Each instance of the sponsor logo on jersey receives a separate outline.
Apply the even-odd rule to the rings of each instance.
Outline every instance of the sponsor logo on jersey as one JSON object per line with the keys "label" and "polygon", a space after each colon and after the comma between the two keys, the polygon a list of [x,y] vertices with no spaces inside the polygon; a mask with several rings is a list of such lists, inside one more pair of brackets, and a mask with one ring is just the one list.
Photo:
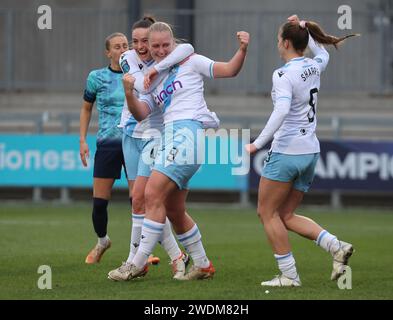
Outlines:
{"label": "sponsor logo on jersey", "polygon": [[177,89],[182,88],[183,88],[181,81],[173,81],[163,89],[158,95],[154,96],[155,101],[157,104],[161,104],[165,102]]}
{"label": "sponsor logo on jersey", "polygon": [[279,78],[280,76],[281,78],[284,74],[284,72],[282,71],[278,71]]}

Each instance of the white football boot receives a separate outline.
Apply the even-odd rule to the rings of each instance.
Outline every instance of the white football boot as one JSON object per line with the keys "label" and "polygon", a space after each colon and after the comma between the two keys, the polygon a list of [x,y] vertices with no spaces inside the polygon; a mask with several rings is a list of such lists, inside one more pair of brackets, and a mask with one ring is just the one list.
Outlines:
{"label": "white football boot", "polygon": [[181,256],[173,261],[171,263],[173,275],[173,279],[181,280],[180,279],[185,276],[186,269],[190,261],[189,255],[187,253],[183,252],[182,252]]}
{"label": "white football boot", "polygon": [[189,270],[184,276],[180,276],[175,279],[180,280],[197,280],[212,279],[215,273],[215,269],[211,261],[209,265],[209,266],[205,268],[200,268],[193,265]]}
{"label": "white football boot", "polygon": [[300,287],[301,285],[301,283],[299,275],[294,279],[291,279],[282,274],[281,275],[277,275],[276,277],[269,281],[261,282],[261,286],[278,287]]}
{"label": "white football boot", "polygon": [[349,258],[351,257],[354,251],[352,244],[344,242],[345,241],[339,241],[340,245],[339,249],[334,253],[332,254],[333,258],[333,269],[331,275],[331,280],[336,280],[342,275],[345,273],[345,267],[348,263]]}
{"label": "white football boot", "polygon": [[148,271],[148,265],[146,264],[144,268],[140,269],[139,269],[134,265],[131,263],[123,262],[121,266],[118,268],[113,270],[108,273],[108,279],[110,279],[114,281],[127,281],[133,279],[142,277],[146,275]]}

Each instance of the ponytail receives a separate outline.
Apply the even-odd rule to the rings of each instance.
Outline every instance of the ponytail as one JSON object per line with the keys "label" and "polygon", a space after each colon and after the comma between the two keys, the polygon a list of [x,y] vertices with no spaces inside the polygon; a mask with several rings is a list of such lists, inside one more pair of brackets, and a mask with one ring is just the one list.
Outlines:
{"label": "ponytail", "polygon": [[321,44],[332,45],[337,49],[339,43],[350,37],[359,36],[359,34],[353,34],[347,35],[343,37],[337,37],[330,35],[326,34],[322,29],[316,22],[310,21],[301,21],[301,23],[295,23],[290,21],[284,24],[280,29],[281,36],[283,40],[290,40],[295,50],[299,52],[299,53],[303,53],[308,45],[309,35],[317,42]]}
{"label": "ponytail", "polygon": [[350,34],[342,37],[338,37],[326,34],[322,29],[316,22],[310,21],[306,21],[305,25],[309,32],[309,33],[315,41],[321,44],[332,45],[337,49],[338,47],[337,45],[347,39],[351,37],[360,36],[360,34]]}

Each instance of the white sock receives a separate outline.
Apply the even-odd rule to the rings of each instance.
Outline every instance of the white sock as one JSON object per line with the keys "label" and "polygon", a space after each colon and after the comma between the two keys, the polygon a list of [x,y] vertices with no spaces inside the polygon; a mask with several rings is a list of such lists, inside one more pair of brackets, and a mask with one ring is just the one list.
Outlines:
{"label": "white sock", "polygon": [[277,261],[279,269],[282,273],[284,275],[288,278],[291,279],[298,279],[298,275],[295,263],[295,260],[292,254],[292,252],[287,253],[289,254],[282,255],[274,254],[274,256]]}
{"label": "white sock", "polygon": [[160,243],[165,250],[168,254],[171,260],[172,261],[173,261],[180,257],[182,253],[174,236],[172,232],[171,224],[168,218],[166,218],[166,220],[162,235],[162,240],[161,238]]}
{"label": "white sock", "polygon": [[183,246],[186,250],[191,256],[193,260],[195,266],[201,268],[206,268],[210,266],[210,262],[206,255],[201,239],[201,235],[198,228],[196,223],[190,230],[183,234],[177,236],[178,239]]}
{"label": "white sock", "polygon": [[164,224],[145,218],[143,221],[140,244],[136,254],[135,255],[132,262],[139,269],[143,268],[146,264],[149,256],[152,252],[159,239],[161,238],[164,227]]}
{"label": "white sock", "polygon": [[140,242],[142,228],[143,220],[145,215],[143,214],[138,214],[132,213],[132,225],[131,229],[130,248],[129,255],[127,259],[127,263],[131,263],[138,249]]}
{"label": "white sock", "polygon": [[336,236],[332,235],[328,231],[324,230],[320,232],[320,233],[315,241],[317,245],[321,247],[332,254],[333,255],[340,248],[340,244]]}
{"label": "white sock", "polygon": [[110,239],[107,234],[106,236],[101,238],[99,236],[98,240],[98,244],[104,247],[106,247],[107,246]]}

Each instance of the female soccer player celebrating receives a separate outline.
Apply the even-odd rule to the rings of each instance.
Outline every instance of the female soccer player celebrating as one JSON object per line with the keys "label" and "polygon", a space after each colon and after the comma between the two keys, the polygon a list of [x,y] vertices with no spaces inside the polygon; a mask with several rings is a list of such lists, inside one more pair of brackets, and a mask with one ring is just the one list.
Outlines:
{"label": "female soccer player celebrating", "polygon": [[[253,153],[264,146],[274,137],[271,149],[265,162],[259,187],[258,204],[258,213],[272,248],[280,270],[282,274],[269,281],[262,282],[262,286],[301,286],[301,281],[295,265],[295,260],[292,254],[287,230],[293,231],[315,242],[333,256],[333,268],[331,279],[336,280],[344,271],[349,258],[352,254],[353,248],[351,244],[339,240],[310,219],[294,213],[311,185],[320,150],[319,142],[316,136],[316,112],[317,96],[320,86],[320,76],[328,64],[329,54],[320,44],[334,45],[335,46],[352,35],[340,38],[328,35],[323,32],[317,23],[309,21],[300,21],[296,16],[292,16],[287,23],[280,27],[278,34],[278,50],[281,58],[286,62],[284,66],[274,71],[272,95],[274,109],[264,129],[255,141],[251,144],[246,145],[246,151]],[[303,55],[307,45],[315,56],[312,60]]]}
{"label": "female soccer player celebrating", "polygon": [[[240,71],[246,55],[249,38],[248,32],[238,32],[237,36],[241,45],[230,62],[215,62],[201,55],[193,55],[179,65],[172,68],[164,79],[150,95],[145,95],[138,98],[133,93],[135,79],[130,75],[125,75],[123,81],[129,109],[137,120],[143,120],[158,107],[162,110],[165,124],[162,145],[157,154],[153,170],[146,187],[145,197],[146,201],[146,213],[142,228],[142,240],[132,263],[129,279],[145,275],[147,271],[147,259],[159,239],[164,226],[166,215],[170,219],[179,240],[192,257],[194,265],[180,280],[204,279],[212,277],[216,271],[207,256],[201,240],[201,235],[195,222],[185,211],[171,212],[163,204],[170,198],[180,206],[184,206],[185,199],[179,191],[187,188],[188,182],[201,165],[195,160],[198,152],[197,135],[204,128],[218,127],[218,120],[215,114],[209,111],[203,96],[203,76],[214,78],[223,77],[234,77]],[[175,41],[172,30],[166,23],[157,22],[150,27],[149,38],[150,51],[154,59],[158,62],[165,58],[175,47]],[[184,162],[184,152],[195,156]]]}
{"label": "female soccer player celebrating", "polygon": [[[109,272],[107,277],[118,282],[128,280],[128,275],[130,271],[131,263],[139,247],[143,219],[145,215],[145,187],[151,173],[152,159],[156,152],[157,147],[157,140],[160,136],[163,125],[162,112],[158,109],[142,121],[138,123],[129,111],[125,100],[120,126],[123,130],[123,150],[129,183],[132,187],[132,221],[130,247],[128,258],[121,266]],[[132,75],[136,79],[134,87],[137,94],[145,93],[143,82],[145,73],[150,69],[163,71],[193,54],[195,49],[189,44],[179,44],[173,52],[157,64],[152,58],[148,44],[148,34],[149,28],[155,21],[154,17],[146,16],[132,25],[132,49],[121,55],[120,60],[120,65],[124,73]],[[188,261],[188,256],[181,251],[172,232],[171,226],[167,218],[160,243],[168,254],[171,260],[174,278],[184,274]],[[170,211],[185,210],[181,205],[172,204],[169,200],[166,205]],[[155,89],[154,83],[149,90]],[[153,257],[153,261],[159,257]]]}

